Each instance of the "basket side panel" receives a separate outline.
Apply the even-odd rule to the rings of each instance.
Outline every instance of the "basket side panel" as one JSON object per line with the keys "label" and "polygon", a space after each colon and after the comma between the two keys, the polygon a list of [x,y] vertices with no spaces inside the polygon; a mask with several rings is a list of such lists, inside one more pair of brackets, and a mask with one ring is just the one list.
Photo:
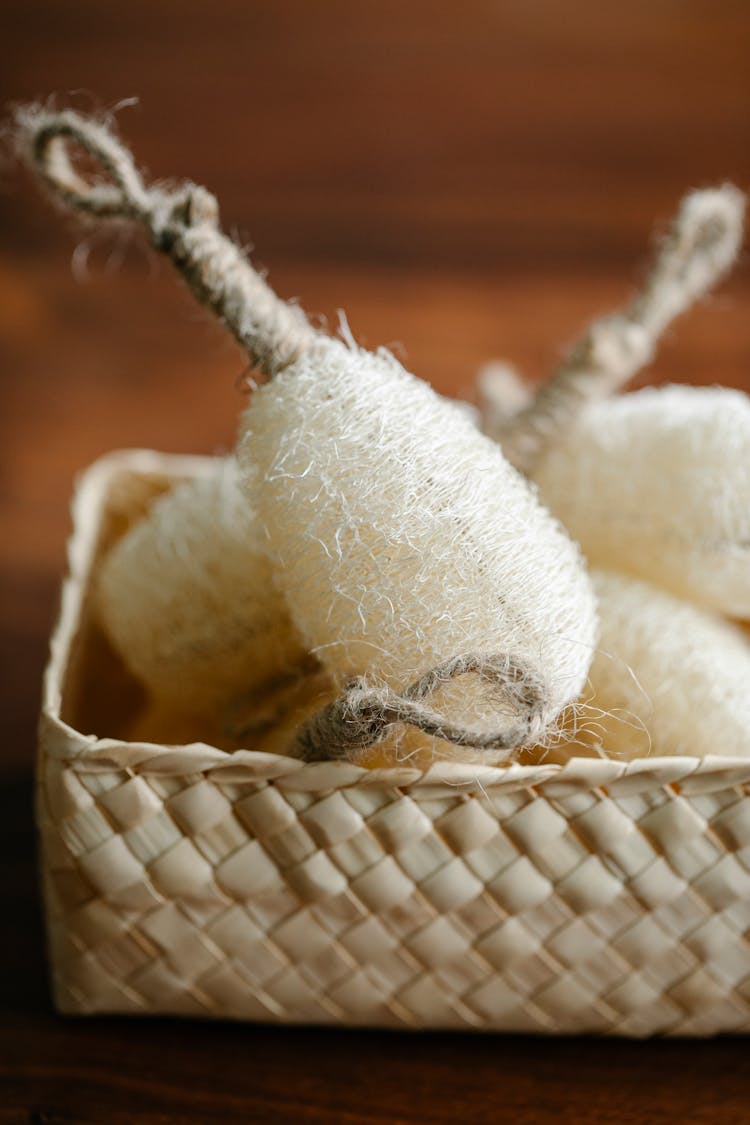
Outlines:
{"label": "basket side panel", "polygon": [[746,865],[750,835],[750,799],[735,788],[685,796],[669,787],[617,797],[593,790],[553,800],[534,790],[470,795],[356,787],[311,794],[277,783],[223,784],[201,775],[178,778],[119,771],[84,772],[57,761],[41,772],[40,822],[46,871],[48,917],[58,1005],[67,1012],[160,1012],[276,1021],[582,1033],[701,1035],[750,1029],[750,873]]}

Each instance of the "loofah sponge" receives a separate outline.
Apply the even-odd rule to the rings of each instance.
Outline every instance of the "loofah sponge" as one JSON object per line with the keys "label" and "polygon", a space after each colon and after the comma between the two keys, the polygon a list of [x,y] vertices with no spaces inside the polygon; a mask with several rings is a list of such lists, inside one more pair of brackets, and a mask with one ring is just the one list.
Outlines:
{"label": "loofah sponge", "polygon": [[[174,741],[175,708],[181,707],[186,715],[185,730],[202,716],[246,730],[250,714],[265,709],[267,701],[278,693],[297,692],[297,680],[315,672],[315,661],[303,650],[282,598],[274,586],[271,566],[262,547],[263,534],[252,503],[240,492],[235,458],[217,459],[211,471],[196,479],[182,484],[151,507],[105,557],[96,584],[98,618],[110,640],[133,675],[147,687],[155,703],[138,728],[138,738],[165,733]],[[477,413],[467,404],[445,399],[450,408],[473,420]]]}
{"label": "loofah sponge", "polygon": [[703,388],[672,386],[656,389],[651,388],[589,406],[567,439],[545,451],[533,475],[544,501],[565,525],[594,565],[618,569],[648,580],[694,602],[735,617],[750,617],[750,397],[740,392],[719,387]]}
{"label": "loofah sponge", "polygon": [[598,598],[601,626],[600,648],[591,666],[590,683],[579,711],[580,733],[576,741],[541,753],[548,761],[561,761],[578,754],[605,753],[610,757],[630,759],[647,755],[723,755],[750,756],[750,643],[743,629],[635,579],[596,570],[591,574]]}
{"label": "loofah sponge", "polygon": [[[250,514],[247,527],[247,589],[241,589],[243,613],[230,609],[225,638],[237,625],[235,646],[200,633],[199,623],[222,612],[204,589],[192,614],[170,590],[164,609],[173,622],[163,635],[141,615],[132,615],[150,632],[144,672],[162,693],[180,678],[176,648],[205,658],[202,673],[180,684],[180,691],[196,691],[209,707],[222,687],[240,683],[246,653],[257,652],[260,682],[272,664],[296,659],[294,632],[276,643],[270,623],[280,613],[276,582],[303,645],[317,656],[342,694],[305,732],[304,756],[353,755],[404,722],[461,745],[510,751],[542,735],[584,681],[597,631],[594,597],[578,551],[496,446],[458,412],[384,353],[375,355],[320,335],[297,308],[283,303],[219,227],[218,204],[206,190],[191,184],[146,186],[129,153],[102,121],[36,106],[18,111],[18,143],[56,197],[90,217],[138,221],[155,246],[169,256],[199,300],[222,318],[258,368],[270,378],[245,415],[240,457],[248,502],[260,512],[273,571],[263,572]],[[130,597],[114,586],[133,562],[124,545],[102,582],[101,600],[121,645],[128,644],[129,605],[148,604],[141,588]],[[218,535],[208,550],[200,518],[186,551],[200,551],[218,598],[233,590]],[[71,142],[83,147],[108,178],[84,178],[71,158]],[[168,537],[149,547],[156,562],[145,580],[153,584],[175,550]],[[262,626],[246,633],[256,611]],[[440,696],[442,711],[431,706],[432,696]]]}
{"label": "loofah sponge", "polygon": [[263,550],[255,511],[238,486],[238,468],[234,458],[219,459],[207,475],[181,484],[155,503],[150,513],[130,529],[105,558],[99,574],[97,597],[99,616],[108,635],[133,674],[145,684],[158,701],[182,705],[195,714],[215,715],[239,696],[261,690],[303,665],[308,657],[272,580],[271,566]]}
{"label": "loofah sponge", "polygon": [[[373,354],[335,340],[323,340],[255,394],[245,415],[238,457],[267,532],[272,561],[292,617],[306,643],[340,686],[355,674],[398,688],[454,653],[507,653],[543,685],[544,705],[537,735],[582,688],[596,637],[595,603],[577,550],[493,442],[387,353]],[[463,690],[466,709],[471,711],[471,689]]]}

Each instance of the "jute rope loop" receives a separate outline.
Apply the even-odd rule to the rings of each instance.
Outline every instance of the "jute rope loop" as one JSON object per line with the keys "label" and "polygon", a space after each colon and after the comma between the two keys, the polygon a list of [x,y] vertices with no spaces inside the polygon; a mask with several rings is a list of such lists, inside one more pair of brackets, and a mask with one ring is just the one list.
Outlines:
{"label": "jute rope loop", "polygon": [[[360,751],[382,741],[395,723],[412,725],[427,734],[461,746],[482,750],[513,751],[540,734],[544,726],[543,714],[546,697],[543,686],[528,669],[523,668],[504,655],[483,655],[468,653],[449,659],[427,672],[400,694],[385,686],[372,687],[363,676],[353,680],[341,696],[309,719],[298,735],[294,756],[306,761],[315,761],[327,758],[353,758]],[[450,681],[467,674],[476,674],[493,689],[502,691],[515,713],[504,728],[489,731],[457,726],[422,701]]]}
{"label": "jute rope loop", "polygon": [[[203,187],[188,182],[174,187],[146,186],[128,149],[116,138],[108,126],[72,110],[52,111],[34,105],[16,111],[18,147],[58,200],[85,215],[101,219],[133,221],[145,227],[154,246],[169,257],[198,299],[224,321],[257,367],[270,377],[288,365],[319,337],[300,308],[281,301],[235,245],[219,228],[219,209],[215,197]],[[86,179],[73,167],[70,145],[80,146],[100,167],[108,179],[104,183]]]}
{"label": "jute rope loop", "polygon": [[736,188],[728,184],[716,189],[692,192],[683,199],[670,232],[653,265],[644,287],[622,311],[595,320],[569,353],[556,373],[543,385],[530,404],[511,419],[496,434],[508,459],[520,470],[530,475],[544,452],[564,436],[587,404],[617,391],[652,359],[659,338],[670,322],[706,293],[734,263],[742,241],[745,196]]}

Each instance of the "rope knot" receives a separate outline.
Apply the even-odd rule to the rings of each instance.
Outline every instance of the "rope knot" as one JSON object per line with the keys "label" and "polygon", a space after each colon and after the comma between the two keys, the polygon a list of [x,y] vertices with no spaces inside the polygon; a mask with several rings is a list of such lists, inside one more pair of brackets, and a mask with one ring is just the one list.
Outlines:
{"label": "rope knot", "polygon": [[351,680],[345,687],[341,702],[340,711],[342,722],[356,728],[357,739],[365,741],[367,745],[375,743],[383,738],[388,725],[387,710],[387,696],[382,689],[375,688],[368,684],[364,677],[358,677]]}
{"label": "rope knot", "polygon": [[169,204],[168,221],[184,228],[204,226],[216,230],[219,225],[219,207],[216,197],[201,185],[187,183],[173,193],[165,193],[165,201]]}
{"label": "rope knot", "polygon": [[150,212],[142,217],[150,233],[152,245],[164,253],[183,256],[183,251],[176,249],[188,230],[200,230],[210,236],[217,237],[219,229],[219,207],[215,196],[202,186],[188,182],[176,189],[152,188],[148,193],[151,200]]}

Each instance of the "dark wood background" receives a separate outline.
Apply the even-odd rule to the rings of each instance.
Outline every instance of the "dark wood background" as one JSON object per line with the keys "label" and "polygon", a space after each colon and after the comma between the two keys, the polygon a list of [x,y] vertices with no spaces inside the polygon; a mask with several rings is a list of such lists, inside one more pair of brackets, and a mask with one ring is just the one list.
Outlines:
{"label": "dark wood background", "polygon": [[[220,195],[226,225],[254,246],[281,292],[332,321],[344,306],[355,334],[366,344],[398,343],[412,368],[442,390],[471,397],[474,370],[488,355],[508,356],[534,377],[542,376],[586,320],[623,299],[637,279],[654,224],[667,221],[684,189],[727,179],[750,185],[750,6],[743,0],[631,0],[626,4],[545,0],[381,1],[132,0],[126,5],[84,0],[4,0],[0,6],[0,103],[58,94],[60,103],[100,109],[137,94],[141,104],[118,111],[121,129],[153,176],[193,177]],[[67,503],[74,473],[108,448],[139,445],[204,453],[231,446],[241,395],[242,357],[136,240],[82,232],[46,206],[12,161],[9,144],[0,166],[0,573],[2,584],[2,750],[0,760],[0,855],[3,861],[0,949],[0,1122],[391,1122],[747,1122],[750,1118],[750,1065],[744,1041],[647,1044],[501,1037],[410,1036],[151,1022],[61,1020],[50,1011],[37,906],[30,801],[36,707],[67,532]],[[731,282],[671,333],[649,378],[750,386],[750,273],[744,260]]]}

